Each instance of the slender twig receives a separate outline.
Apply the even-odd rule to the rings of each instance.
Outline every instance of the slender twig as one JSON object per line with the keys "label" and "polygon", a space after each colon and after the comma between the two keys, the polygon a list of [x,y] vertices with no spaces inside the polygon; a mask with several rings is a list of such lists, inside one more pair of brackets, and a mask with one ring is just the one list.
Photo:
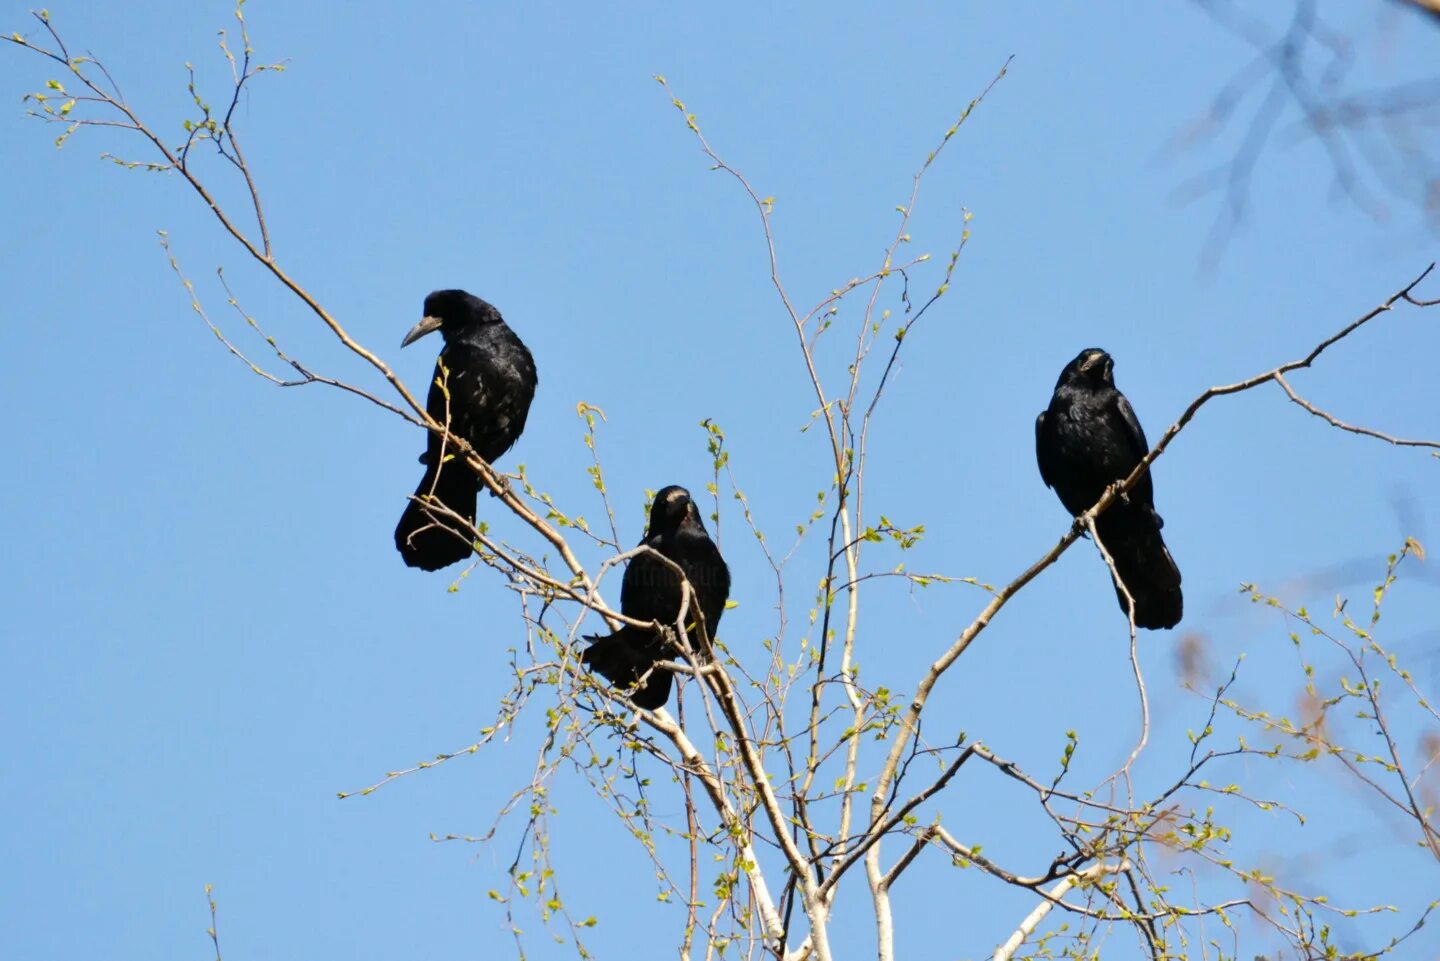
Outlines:
{"label": "slender twig", "polygon": [[1340,420],[1331,414],[1315,406],[1296,393],[1283,374],[1277,374],[1274,379],[1294,403],[1333,426],[1345,431],[1375,438],[1397,446],[1423,447],[1427,448],[1440,449],[1440,441],[1416,440],[1398,438],[1385,433],[1368,428],[1349,424]]}

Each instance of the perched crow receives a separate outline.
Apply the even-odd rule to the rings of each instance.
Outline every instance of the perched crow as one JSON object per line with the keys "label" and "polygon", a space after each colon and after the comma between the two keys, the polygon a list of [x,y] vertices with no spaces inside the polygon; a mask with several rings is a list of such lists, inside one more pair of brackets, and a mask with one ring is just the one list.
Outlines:
{"label": "perched crow", "polygon": [[[730,591],[730,571],[707,533],[697,508],[686,489],[671,485],[658,492],[652,505],[647,532],[641,544],[652,548],[681,567],[694,592],[687,618],[687,636],[698,655],[709,656],[703,647],[697,614],[704,614],[704,637],[712,640]],[[629,689],[657,660],[672,658],[676,651],[655,631],[626,626],[611,635],[587,637],[593,643],[582,655],[583,662],[621,688]],[[679,578],[665,563],[647,552],[630,560],[622,581],[621,611],[629,617],[673,626],[678,616],[682,596]],[[657,669],[630,697],[639,706],[653,711],[667,703],[672,684],[672,672]]]}
{"label": "perched crow", "polygon": [[[492,305],[462,290],[444,290],[431,293],[424,302],[424,318],[403,338],[402,348],[438,328],[445,342],[437,362],[426,404],[428,413],[457,436],[466,440],[483,459],[492,463],[513,446],[523,430],[538,381],[532,355]],[[455,533],[452,522],[412,501],[406,506],[395,531],[395,544],[407,565],[433,572],[471,555],[470,537]],[[431,432],[422,462],[427,469],[415,493],[417,497],[430,496],[473,523],[479,479],[456,454],[453,442],[442,452],[442,438]]]}
{"label": "perched crow", "polygon": [[[1092,507],[1110,485],[1124,479],[1150,450],[1145,435],[1127,399],[1113,384],[1113,359],[1103,350],[1091,348],[1083,351],[1062,370],[1049,406],[1036,420],[1036,446],[1039,471],[1047,486],[1053,487],[1072,517]],[[1124,497],[1111,505],[1097,520],[1098,534],[1135,602],[1135,624],[1142,628],[1173,628],[1182,618],[1181,576],[1161,536],[1162,518],[1154,509],[1152,479],[1148,470]],[[1117,584],[1117,594],[1122,611],[1129,608]]]}

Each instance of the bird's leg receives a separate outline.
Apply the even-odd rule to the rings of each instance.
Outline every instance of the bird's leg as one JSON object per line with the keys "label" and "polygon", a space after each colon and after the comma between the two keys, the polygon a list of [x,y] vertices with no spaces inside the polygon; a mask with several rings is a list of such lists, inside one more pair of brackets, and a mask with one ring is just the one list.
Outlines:
{"label": "bird's leg", "polygon": [[1123,506],[1129,506],[1129,499],[1128,492],[1120,490],[1123,481],[1117,481],[1108,486],[1107,493],[1113,493],[1119,503]]}
{"label": "bird's leg", "polygon": [[1071,532],[1078,537],[1083,538],[1088,537],[1087,525],[1083,518],[1083,514],[1072,519],[1072,527]]}
{"label": "bird's leg", "polygon": [[512,493],[512,487],[510,483],[510,476],[499,472],[493,472],[496,487],[492,488],[487,487],[492,497],[502,497],[507,494]]}

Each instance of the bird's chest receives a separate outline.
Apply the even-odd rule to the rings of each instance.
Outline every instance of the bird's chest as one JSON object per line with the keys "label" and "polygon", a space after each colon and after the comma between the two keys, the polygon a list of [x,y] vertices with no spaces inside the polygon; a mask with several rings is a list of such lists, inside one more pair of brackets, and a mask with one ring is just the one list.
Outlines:
{"label": "bird's chest", "polygon": [[469,345],[451,345],[440,355],[427,406],[437,419],[447,412],[460,433],[465,434],[473,427],[493,425],[502,429],[506,420],[528,404],[533,391],[526,382],[523,372],[505,358]]}
{"label": "bird's chest", "polygon": [[638,557],[632,564],[633,583],[627,585],[631,600],[646,610],[640,615],[671,621],[677,616],[683,600],[683,591],[679,570],[690,584],[693,594],[689,602],[690,612],[698,612],[706,606],[709,598],[715,591],[715,573],[705,561],[700,545],[691,545],[681,538],[659,540],[650,544],[673,563],[674,567],[653,556]]}
{"label": "bird's chest", "polygon": [[440,356],[437,374],[441,374],[449,391],[456,396],[484,396],[499,397],[512,395],[522,388],[524,381],[521,372],[501,358],[488,352],[465,345],[448,347]]}
{"label": "bird's chest", "polygon": [[1071,403],[1059,411],[1052,429],[1052,440],[1057,458],[1063,467],[1078,478],[1083,478],[1101,488],[1128,475],[1134,465],[1135,457],[1122,432],[1116,427],[1120,422],[1119,413],[1103,403]]}

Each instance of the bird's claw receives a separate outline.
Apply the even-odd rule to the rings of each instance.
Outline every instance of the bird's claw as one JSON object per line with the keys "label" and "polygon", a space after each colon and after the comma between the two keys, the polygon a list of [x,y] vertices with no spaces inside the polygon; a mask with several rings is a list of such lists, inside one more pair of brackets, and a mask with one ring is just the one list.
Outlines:
{"label": "bird's claw", "polygon": [[509,478],[505,475],[496,473],[494,477],[496,486],[488,489],[493,497],[502,497],[513,492]]}

